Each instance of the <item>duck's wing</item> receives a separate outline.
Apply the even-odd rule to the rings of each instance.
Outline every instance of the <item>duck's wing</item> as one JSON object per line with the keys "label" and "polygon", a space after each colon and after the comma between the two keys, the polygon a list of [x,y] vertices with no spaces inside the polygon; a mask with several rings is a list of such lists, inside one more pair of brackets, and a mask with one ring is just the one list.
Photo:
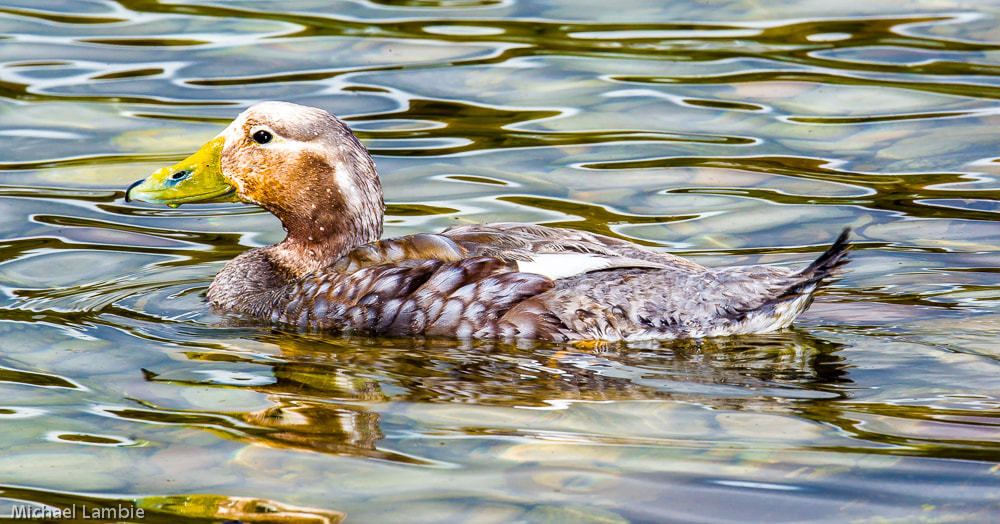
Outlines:
{"label": "duck's wing", "polygon": [[466,258],[486,256],[497,258],[505,263],[508,270],[544,275],[555,280],[594,271],[618,268],[672,269],[684,271],[704,271],[703,267],[680,257],[655,251],[629,242],[589,232],[518,223],[493,223],[460,226],[448,229],[440,234],[419,234],[387,239],[355,248],[332,265],[331,269],[344,272],[352,272],[365,267],[386,264],[412,265],[415,260],[440,260],[444,262],[457,262]]}
{"label": "duck's wing", "polygon": [[440,234],[418,234],[386,239],[355,248],[334,263],[276,291],[250,314],[305,327],[394,335],[441,335],[480,338],[499,337],[498,321],[512,306],[555,287],[555,280],[600,270],[626,268],[701,271],[705,269],[678,257],[661,254],[621,240],[585,232],[519,224],[502,223],[452,228]]}
{"label": "duck's wing", "polygon": [[392,265],[411,266],[419,264],[423,261],[434,260],[454,263],[470,257],[469,251],[448,237],[437,234],[417,234],[386,239],[356,247],[329,266],[329,270],[345,273],[351,273],[367,267],[383,265]]}
{"label": "duck's wing", "polygon": [[552,289],[553,280],[540,275],[510,271],[502,260],[491,257],[473,257],[449,263],[434,259],[406,265],[385,264],[370,266],[348,273],[327,269],[315,272],[293,283],[273,291],[268,299],[256,303],[248,313],[255,316],[308,328],[397,336],[456,336],[462,338],[495,338],[498,334],[497,323],[506,311],[524,299]]}

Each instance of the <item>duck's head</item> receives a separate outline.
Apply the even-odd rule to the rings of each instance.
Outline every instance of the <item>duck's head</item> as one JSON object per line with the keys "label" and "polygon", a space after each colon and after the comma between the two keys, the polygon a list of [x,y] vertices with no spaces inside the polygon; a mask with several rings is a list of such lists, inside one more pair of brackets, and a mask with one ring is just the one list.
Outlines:
{"label": "duck's head", "polygon": [[176,207],[183,203],[238,201],[262,206],[280,219],[288,233],[284,247],[304,250],[294,256],[329,259],[361,244],[374,241],[380,237],[384,207],[381,188],[374,164],[366,149],[343,122],[323,110],[285,102],[262,102],[244,111],[222,132],[193,155],[173,166],[161,169],[130,186],[126,192],[126,201],[133,199]]}

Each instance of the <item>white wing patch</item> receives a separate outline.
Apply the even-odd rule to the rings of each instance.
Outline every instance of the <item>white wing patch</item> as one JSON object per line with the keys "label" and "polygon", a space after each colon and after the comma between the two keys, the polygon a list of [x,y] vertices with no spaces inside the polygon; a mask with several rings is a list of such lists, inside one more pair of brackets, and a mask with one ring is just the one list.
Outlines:
{"label": "white wing patch", "polygon": [[615,258],[592,254],[571,253],[533,253],[531,261],[517,261],[518,271],[542,275],[555,280],[574,276],[593,271],[614,268],[636,267],[651,268],[662,268],[662,265],[642,260],[627,258]]}
{"label": "white wing patch", "polygon": [[591,254],[577,253],[560,253],[556,254],[534,254],[531,261],[517,261],[518,271],[543,275],[554,280],[573,276],[596,270],[605,269],[611,266],[608,258]]}

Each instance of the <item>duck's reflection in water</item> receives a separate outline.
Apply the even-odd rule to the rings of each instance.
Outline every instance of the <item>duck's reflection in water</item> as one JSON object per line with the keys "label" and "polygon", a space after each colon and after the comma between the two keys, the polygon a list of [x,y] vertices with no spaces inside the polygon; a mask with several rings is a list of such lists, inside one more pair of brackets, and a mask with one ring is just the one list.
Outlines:
{"label": "duck's reflection in water", "polygon": [[[422,459],[379,449],[377,443],[384,438],[380,415],[387,403],[455,403],[505,407],[532,407],[579,401],[679,400],[721,409],[788,412],[811,400],[841,398],[848,381],[845,360],[837,355],[840,345],[800,332],[791,331],[778,334],[662,344],[585,347],[534,343],[460,342],[440,340],[389,340],[274,333],[259,336],[259,341],[277,345],[282,350],[278,361],[255,361],[269,367],[274,380],[266,385],[243,386],[266,394],[274,406],[253,412],[198,412],[167,410],[144,402],[145,409],[119,410],[115,416],[189,424],[261,445],[413,463]],[[166,380],[149,371],[147,380],[206,387],[205,381]]]}

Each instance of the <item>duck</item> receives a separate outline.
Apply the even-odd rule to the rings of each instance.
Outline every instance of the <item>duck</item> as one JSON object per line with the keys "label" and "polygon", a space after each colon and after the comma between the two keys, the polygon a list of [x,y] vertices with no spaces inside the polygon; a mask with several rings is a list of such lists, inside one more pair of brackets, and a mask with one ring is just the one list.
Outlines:
{"label": "duck", "polygon": [[838,277],[848,258],[850,228],[844,229],[828,249],[810,263],[798,269],[769,265],[706,267],[676,255],[621,239],[580,230],[510,222],[459,225],[440,232],[381,239],[385,206],[379,175],[367,149],[344,122],[322,109],[273,100],[252,105],[190,157],[129,185],[124,199],[176,207],[186,203],[237,202],[260,206],[278,218],[287,234],[280,243],[248,250],[226,263],[207,289],[207,299],[214,308],[293,328],[375,336],[518,340],[527,339],[561,342],[618,342],[714,337],[765,333],[787,328],[812,302],[816,293]]}

